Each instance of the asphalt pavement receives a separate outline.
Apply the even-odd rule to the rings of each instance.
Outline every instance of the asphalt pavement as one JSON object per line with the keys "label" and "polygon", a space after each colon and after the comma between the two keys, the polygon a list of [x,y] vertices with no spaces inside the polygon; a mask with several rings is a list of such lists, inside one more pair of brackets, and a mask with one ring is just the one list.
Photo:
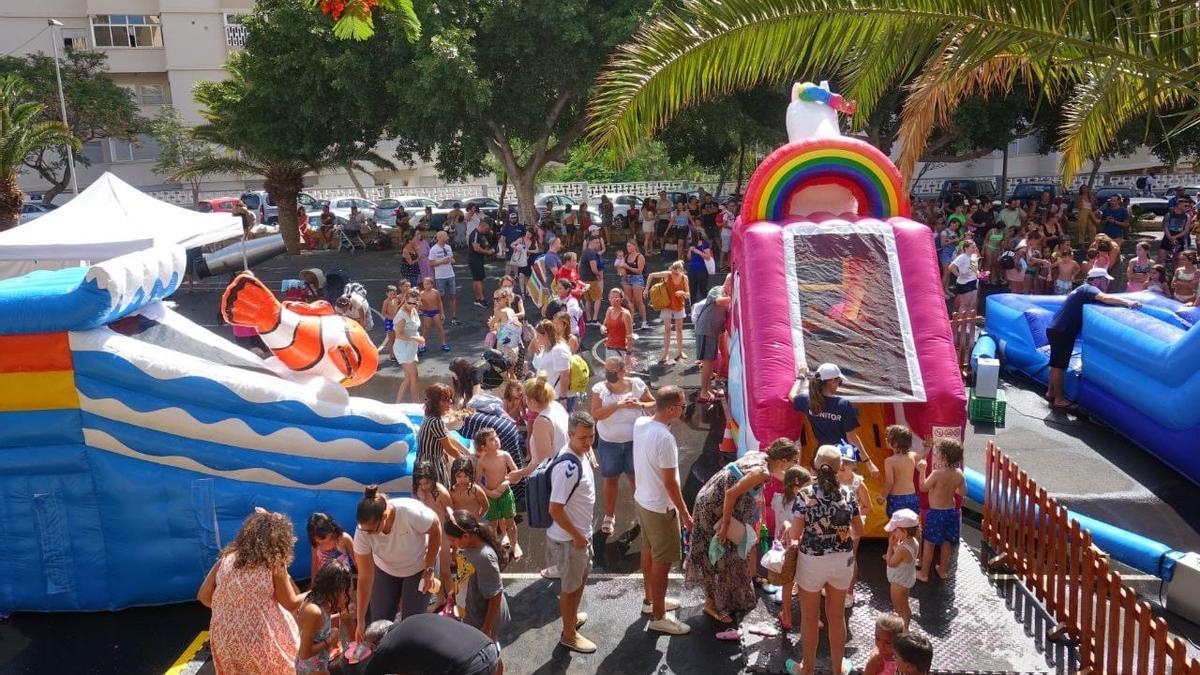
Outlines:
{"label": "asphalt pavement", "polygon": [[[637,569],[638,546],[628,485],[622,484],[614,536],[596,540],[595,571],[583,603],[592,616],[584,633],[598,642],[601,651],[591,656],[570,655],[555,646],[558,632],[554,585],[537,574],[544,562],[543,533],[520,529],[526,557],[509,565],[504,573],[514,620],[502,643],[509,673],[611,672],[615,673],[772,672],[795,645],[776,638],[744,636],[741,643],[720,643],[711,637],[717,629],[697,610],[699,595],[676,577],[671,592],[685,601],[679,617],[693,627],[693,636],[671,639],[648,634],[638,609],[642,591]],[[1006,427],[968,427],[966,465],[982,470],[984,443],[992,439],[1042,485],[1070,508],[1185,550],[1200,550],[1200,490],[1127,440],[1091,420],[1052,414],[1030,382],[1005,380],[1009,401]],[[0,673],[206,673],[203,632],[207,627],[208,610],[194,603],[102,613],[52,614],[19,613],[0,623]],[[916,593],[917,624],[942,645],[936,667],[1061,672],[1066,656],[1042,654],[1032,639],[1024,637],[1037,614],[1014,586],[988,579],[978,564],[977,535],[966,527],[954,585]],[[255,272],[272,286],[308,267],[343,268],[365,285],[376,308],[388,283],[396,283],[399,266],[391,251],[282,256],[257,266]],[[428,351],[420,363],[422,381],[448,380],[448,363],[454,356],[479,356],[487,312],[471,305],[471,289],[462,255],[458,264],[461,327],[446,326],[452,352]],[[867,546],[859,586],[861,605],[851,613],[851,649],[862,658],[870,648],[869,621],[888,604],[882,568]],[[720,414],[710,408],[692,406],[678,429],[682,467],[691,467],[720,441]],[[229,327],[220,324],[216,309],[226,279],[213,279],[179,291],[172,298],[179,312],[229,338]],[[649,365],[660,348],[661,326],[638,332],[635,352],[655,385],[678,383],[693,395],[698,386],[698,369],[681,364],[669,369]],[[385,365],[374,379],[353,393],[387,401],[394,400],[400,377],[398,367]],[[763,597],[750,621],[766,624],[775,606]],[[489,265],[488,299],[500,273],[499,265]],[[956,652],[959,634],[980,649]],[[995,640],[971,642],[986,625]],[[597,335],[585,335],[585,347],[591,347]],[[372,336],[382,342],[381,321]],[[605,283],[617,283],[611,271]]]}

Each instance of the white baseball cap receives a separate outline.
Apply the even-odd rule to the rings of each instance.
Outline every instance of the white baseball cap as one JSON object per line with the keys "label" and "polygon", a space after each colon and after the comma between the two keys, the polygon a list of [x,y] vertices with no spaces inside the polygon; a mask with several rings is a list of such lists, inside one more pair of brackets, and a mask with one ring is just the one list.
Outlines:
{"label": "white baseball cap", "polygon": [[1108,274],[1106,270],[1102,268],[1096,268],[1094,267],[1088,272],[1087,277],[1088,280],[1096,278],[1104,278],[1111,281],[1115,278]]}
{"label": "white baseball cap", "polygon": [[831,363],[824,363],[819,366],[817,371],[818,379],[822,381],[827,381],[835,379],[845,379],[838,365]]}

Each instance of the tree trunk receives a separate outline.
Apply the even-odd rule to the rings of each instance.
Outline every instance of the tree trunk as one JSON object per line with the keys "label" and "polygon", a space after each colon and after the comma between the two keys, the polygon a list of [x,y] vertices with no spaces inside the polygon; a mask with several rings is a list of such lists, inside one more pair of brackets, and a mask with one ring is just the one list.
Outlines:
{"label": "tree trunk", "polygon": [[365,200],[367,196],[364,189],[355,172],[351,163],[346,163],[344,168],[360,197]]}
{"label": "tree trunk", "polygon": [[43,202],[52,204],[54,199],[65,191],[71,182],[71,172],[69,164],[64,164],[61,179],[55,180],[48,180],[51,187],[43,194]]}
{"label": "tree trunk", "polygon": [[739,138],[739,146],[737,163],[737,186],[735,192],[740,198],[741,196],[743,185],[743,176],[745,160],[745,154],[744,141]]}
{"label": "tree trunk", "polygon": [[508,178],[506,173],[503,179],[499,195],[498,201],[500,205],[500,209],[503,210],[506,206],[505,201],[506,195],[508,188]]}
{"label": "tree trunk", "polygon": [[1094,158],[1092,168],[1087,183],[1089,190],[1091,190],[1098,175],[1102,162],[1102,158]]}
{"label": "tree trunk", "polygon": [[194,177],[189,180],[192,193],[192,202],[193,206],[197,205],[199,201],[200,188],[202,179],[199,177]]}
{"label": "tree trunk", "polygon": [[523,167],[516,167],[517,171],[510,171],[506,172],[508,179],[512,181],[516,191],[519,207],[519,217],[522,223],[532,224],[537,222],[535,198],[536,192],[536,175],[540,168],[527,165]]}
{"label": "tree trunk", "polygon": [[1006,202],[1007,190],[1007,177],[1009,153],[1008,146],[1006,143],[1002,151],[1002,173],[1001,173],[999,190],[1001,202]]}
{"label": "tree trunk", "polygon": [[724,185],[728,176],[729,170],[729,162],[722,165],[718,178],[718,184],[713,198],[719,198],[723,191]]}
{"label": "tree trunk", "polygon": [[279,229],[289,254],[298,254],[302,251],[298,226],[298,212],[297,197],[303,186],[303,170],[296,167],[280,167],[268,169],[265,184],[266,190],[275,200],[279,211],[278,219]]}
{"label": "tree trunk", "polygon": [[6,177],[0,178],[0,231],[11,229],[19,224],[20,213],[24,200],[22,191],[18,188],[16,174]]}

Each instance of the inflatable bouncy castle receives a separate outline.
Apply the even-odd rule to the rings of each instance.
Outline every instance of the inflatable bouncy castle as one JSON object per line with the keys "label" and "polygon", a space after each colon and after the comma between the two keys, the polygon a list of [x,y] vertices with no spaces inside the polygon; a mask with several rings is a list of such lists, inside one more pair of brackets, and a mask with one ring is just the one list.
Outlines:
{"label": "inflatable bouncy castle", "polygon": [[[178,287],[186,266],[183,247],[154,247],[86,267],[37,272],[0,282],[0,508],[8,537],[0,564],[0,610],[101,610],[192,599],[210,566],[256,505],[289,515],[299,538],[293,576],[309,576],[304,524],[313,511],[326,511],[350,527],[364,486],[373,483],[394,495],[408,492],[421,409],[350,396],[343,384],[325,377],[281,377],[277,364],[238,347],[173,311],[164,300]],[[337,354],[329,337],[312,345]]]}
{"label": "inflatable bouncy castle", "polygon": [[[888,424],[905,423],[922,439],[962,438],[966,403],[929,227],[909,220],[909,203],[898,172],[888,158],[870,144],[839,134],[837,112],[849,106],[826,87],[797,83],[787,115],[789,142],[767,157],[755,171],[746,189],[740,224],[733,236],[733,302],[730,314],[729,400],[739,452],[758,449],[779,437],[800,438],[808,460],[816,448],[802,413],[794,412],[787,396],[801,366],[814,369],[823,362],[837,363],[847,377],[839,393],[854,402],[860,413],[859,435],[877,466],[885,460],[884,430]],[[867,523],[867,533],[880,535],[887,516],[876,507]],[[872,495],[882,493],[882,480],[867,479]]]}
{"label": "inflatable bouncy castle", "polygon": [[[1083,327],[1064,378],[1066,395],[1193,482],[1200,485],[1200,381],[1200,310],[1149,291],[1127,295],[1143,304],[1136,310],[1097,304],[1084,306]],[[1062,302],[1064,296],[1038,296],[999,294],[987,298],[986,327],[999,345],[1005,369],[1020,371],[1044,385],[1048,379],[1049,348],[1045,331]]]}

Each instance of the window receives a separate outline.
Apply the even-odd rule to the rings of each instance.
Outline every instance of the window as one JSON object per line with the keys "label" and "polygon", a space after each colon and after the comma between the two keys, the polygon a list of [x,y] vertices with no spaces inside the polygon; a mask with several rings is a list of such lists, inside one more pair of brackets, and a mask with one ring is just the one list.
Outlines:
{"label": "window", "polygon": [[132,143],[122,141],[114,139],[109,139],[110,154],[113,162],[139,161],[156,159],[159,153],[159,146],[157,141],[150,135],[143,134],[138,136],[138,140]]}
{"label": "window", "polygon": [[80,158],[85,158],[93,164],[104,162],[103,151],[103,143],[99,140],[87,142],[83,144],[78,154]]}
{"label": "window", "polygon": [[166,91],[164,85],[154,84],[137,85],[136,95],[139,102],[144,105],[164,104],[167,103]]}
{"label": "window", "polygon": [[235,14],[225,13],[224,20],[226,32],[227,46],[232,49],[239,49],[244,48],[247,33],[247,29],[244,22],[247,17],[245,14]]}
{"label": "window", "polygon": [[63,45],[65,49],[84,50],[88,49],[87,38],[87,29],[69,29],[63,28],[62,33]]}
{"label": "window", "polygon": [[100,47],[161,48],[163,44],[159,17],[151,15],[93,15],[91,19],[95,46]]}

